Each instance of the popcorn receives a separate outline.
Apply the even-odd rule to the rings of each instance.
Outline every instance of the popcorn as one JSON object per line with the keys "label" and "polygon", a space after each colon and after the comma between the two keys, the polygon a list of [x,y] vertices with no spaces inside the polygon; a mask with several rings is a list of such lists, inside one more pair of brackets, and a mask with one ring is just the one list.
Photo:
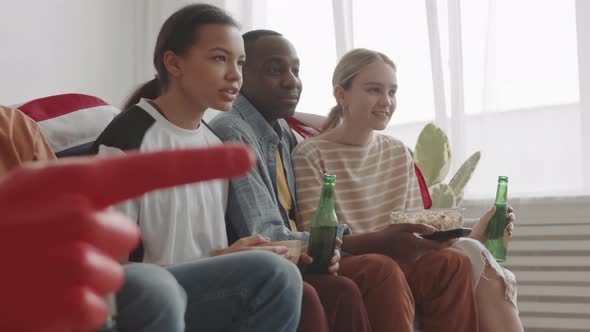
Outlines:
{"label": "popcorn", "polygon": [[438,230],[448,230],[463,227],[463,208],[459,209],[443,209],[421,210],[401,212],[391,212],[390,219],[392,223],[420,223],[427,224],[434,227]]}

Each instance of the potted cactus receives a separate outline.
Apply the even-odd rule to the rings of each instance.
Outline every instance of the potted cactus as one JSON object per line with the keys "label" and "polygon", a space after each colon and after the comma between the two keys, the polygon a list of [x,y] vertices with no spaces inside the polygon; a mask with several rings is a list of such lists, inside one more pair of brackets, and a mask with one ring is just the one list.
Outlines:
{"label": "potted cactus", "polygon": [[444,131],[431,122],[424,127],[419,136],[413,154],[415,162],[422,172],[429,189],[432,200],[432,208],[452,208],[460,206],[463,200],[463,195],[464,189],[471,177],[480,159],[481,155],[479,151],[471,155],[462,165],[448,183],[443,183],[449,172],[451,164],[451,151],[448,138]]}

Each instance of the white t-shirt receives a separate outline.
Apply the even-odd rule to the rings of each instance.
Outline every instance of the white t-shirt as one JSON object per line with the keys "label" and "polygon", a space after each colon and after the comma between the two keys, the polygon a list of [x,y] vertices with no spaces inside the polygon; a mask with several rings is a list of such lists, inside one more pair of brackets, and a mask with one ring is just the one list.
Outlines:
{"label": "white t-shirt", "polygon": [[[122,203],[118,208],[133,220],[137,220],[140,228],[143,248],[143,261],[163,265],[171,265],[191,261],[208,256],[212,250],[228,247],[225,223],[225,212],[227,204],[228,180],[214,180],[147,193],[139,198]],[[178,127],[167,120],[148,102],[142,99],[137,105],[122,113],[114,119],[96,141],[100,155],[107,155],[133,149],[144,151],[210,146],[222,144],[221,140],[203,123],[195,130],[189,130]]]}

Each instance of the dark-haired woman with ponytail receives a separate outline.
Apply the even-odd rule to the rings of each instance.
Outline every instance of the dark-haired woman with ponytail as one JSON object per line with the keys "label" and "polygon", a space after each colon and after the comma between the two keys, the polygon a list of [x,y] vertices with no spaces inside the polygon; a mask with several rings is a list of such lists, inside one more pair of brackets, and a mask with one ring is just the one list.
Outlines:
{"label": "dark-haired woman with ponytail", "polygon": [[[122,204],[119,208],[140,226],[142,244],[130,255],[129,260],[156,264],[165,267],[188,297],[185,317],[186,331],[295,331],[300,317],[302,282],[298,269],[285,258],[287,251],[286,247],[258,246],[268,243],[269,239],[257,235],[242,239],[228,247],[225,220],[228,186],[228,180],[214,180],[153,192]],[[206,4],[194,4],[180,9],[167,19],[159,33],[154,52],[155,77],[132,94],[122,113],[112,121],[95,142],[93,150],[100,155],[123,153],[129,150],[147,151],[210,146],[223,144],[202,119],[207,108],[229,111],[242,83],[242,67],[245,60],[244,47],[237,23],[221,9]]]}

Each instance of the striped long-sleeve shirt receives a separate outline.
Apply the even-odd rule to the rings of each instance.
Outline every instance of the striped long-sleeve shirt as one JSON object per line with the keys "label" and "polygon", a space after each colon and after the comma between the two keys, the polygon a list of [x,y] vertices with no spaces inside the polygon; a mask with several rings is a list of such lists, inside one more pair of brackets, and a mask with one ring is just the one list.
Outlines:
{"label": "striped long-sleeve shirt", "polygon": [[320,160],[324,160],[326,171],[336,175],[335,208],[339,222],[348,224],[354,233],[359,234],[378,230],[390,223],[389,218],[390,212],[396,210],[419,208],[422,204],[419,185],[414,170],[413,161],[407,149],[403,143],[389,136],[374,133],[368,145],[364,146],[351,146],[325,140],[321,136],[308,139],[297,146],[293,152],[293,161],[296,178],[297,200],[299,208],[298,227],[303,230],[309,230],[311,218],[318,206],[321,190],[323,174]]}

